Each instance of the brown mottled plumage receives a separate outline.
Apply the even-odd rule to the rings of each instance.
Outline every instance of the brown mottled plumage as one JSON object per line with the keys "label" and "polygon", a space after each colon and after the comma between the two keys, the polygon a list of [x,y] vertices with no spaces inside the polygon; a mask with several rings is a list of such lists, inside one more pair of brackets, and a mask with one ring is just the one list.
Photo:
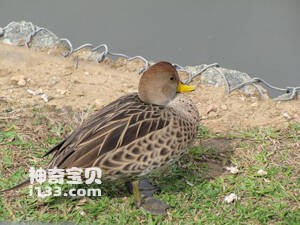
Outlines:
{"label": "brown mottled plumage", "polygon": [[[49,152],[54,152],[54,156],[48,167],[49,168],[92,167],[96,166],[102,168],[103,179],[113,180],[130,178],[145,175],[180,156],[191,143],[197,135],[198,117],[197,110],[189,100],[180,95],[178,95],[171,104],[165,107],[161,106],[143,103],[136,94],[131,94],[121,98],[110,104],[95,114],[78,129],[73,132],[69,137]],[[185,110],[177,110],[178,106]]]}

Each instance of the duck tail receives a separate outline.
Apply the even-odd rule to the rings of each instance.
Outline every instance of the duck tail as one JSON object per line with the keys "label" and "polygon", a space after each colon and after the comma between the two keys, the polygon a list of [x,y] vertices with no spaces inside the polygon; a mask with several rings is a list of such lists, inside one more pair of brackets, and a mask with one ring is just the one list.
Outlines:
{"label": "duck tail", "polygon": [[21,188],[28,186],[30,183],[30,179],[28,179],[24,181],[23,182],[12,187],[7,189],[1,190],[0,189],[0,194],[3,193],[4,193],[20,189]]}

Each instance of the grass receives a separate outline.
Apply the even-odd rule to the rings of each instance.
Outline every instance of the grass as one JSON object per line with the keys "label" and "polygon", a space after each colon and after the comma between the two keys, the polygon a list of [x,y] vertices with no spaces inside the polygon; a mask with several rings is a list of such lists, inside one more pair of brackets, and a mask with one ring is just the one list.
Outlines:
{"label": "grass", "polygon": [[[126,189],[113,186],[104,189],[102,198],[76,197],[48,197],[44,199],[28,196],[28,187],[20,191],[0,196],[0,221],[18,221],[69,222],[81,224],[300,224],[299,199],[300,182],[299,174],[300,124],[292,124],[287,128],[276,130],[271,128],[257,129],[247,129],[224,134],[218,136],[209,132],[206,127],[200,126],[199,138],[201,143],[193,148],[163,176],[152,180],[161,187],[161,192],[155,196],[166,202],[172,207],[167,216],[153,216],[134,207],[133,198]],[[53,109],[33,108],[35,109],[24,109],[19,115],[0,121],[0,189],[8,188],[25,179],[30,166],[40,167],[46,164],[48,160],[39,159],[47,149],[57,143],[73,129],[81,120],[76,113],[62,113]],[[224,197],[234,192],[240,199],[230,204],[224,203]],[[225,171],[224,166],[238,165],[239,174],[231,174]],[[261,168],[268,173],[262,177],[256,172]],[[7,115],[12,115],[14,108],[3,112]]]}

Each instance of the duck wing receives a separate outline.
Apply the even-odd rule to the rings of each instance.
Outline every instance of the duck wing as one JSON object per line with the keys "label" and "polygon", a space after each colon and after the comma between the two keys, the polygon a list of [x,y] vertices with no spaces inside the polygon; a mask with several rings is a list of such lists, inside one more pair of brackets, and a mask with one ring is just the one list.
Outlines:
{"label": "duck wing", "polygon": [[127,145],[148,134],[159,130],[167,126],[170,122],[162,116],[163,107],[144,103],[139,99],[137,93],[135,93],[120,98],[106,106],[94,114],[68,137],[44,155],[55,153],[48,167],[49,168],[57,167],[61,168],[80,167],[84,168],[92,166],[95,161],[104,154],[115,150],[123,146]]}

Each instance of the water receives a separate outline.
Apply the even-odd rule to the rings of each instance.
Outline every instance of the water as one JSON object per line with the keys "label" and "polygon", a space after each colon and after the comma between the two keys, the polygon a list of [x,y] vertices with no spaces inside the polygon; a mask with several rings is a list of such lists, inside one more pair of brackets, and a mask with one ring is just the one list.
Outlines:
{"label": "water", "polygon": [[294,86],[300,86],[300,75],[299,71],[300,51],[300,0],[268,0],[238,1],[234,0],[218,1],[213,0],[195,1],[176,1],[172,0],[158,1],[143,1],[139,0],[129,1],[103,1],[63,0],[40,1],[28,0],[24,1],[8,0],[0,0],[0,26],[4,26],[11,21],[18,21],[22,20],[31,21],[35,24],[47,27],[60,37],[66,37],[70,39],[75,47],[89,41],[95,45],[106,43],[112,51],[125,53],[131,56],[140,55],[155,61],[166,60],[183,65],[192,65],[217,62],[224,67],[236,69],[247,73],[253,76],[258,76],[279,87]]}

